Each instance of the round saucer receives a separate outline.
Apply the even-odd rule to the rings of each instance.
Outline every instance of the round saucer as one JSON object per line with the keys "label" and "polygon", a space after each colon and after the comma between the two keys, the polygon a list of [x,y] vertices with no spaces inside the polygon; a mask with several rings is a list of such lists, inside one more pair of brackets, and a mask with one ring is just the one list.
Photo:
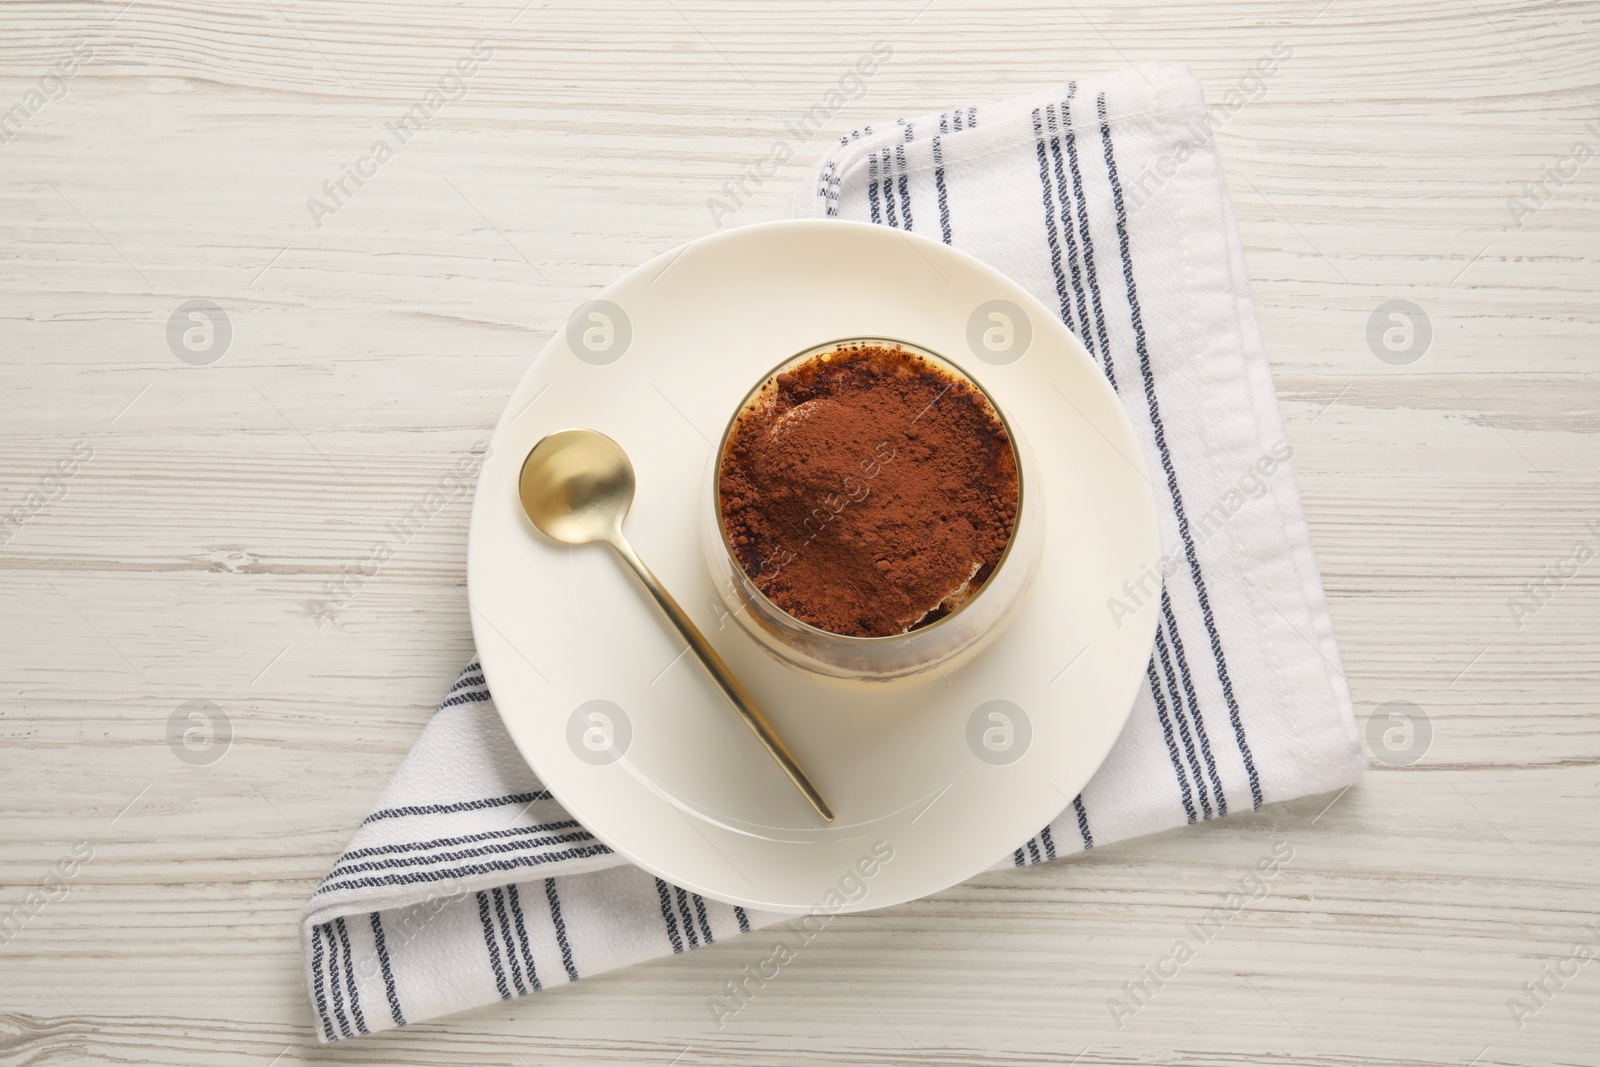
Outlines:
{"label": "round saucer", "polygon": [[[1114,618],[1106,603],[1160,564],[1156,509],[1132,429],[1102,372],[1062,323],[1016,284],[967,254],[903,231],[833,219],[746,226],[702,238],[641,265],[578,309],[527,370],[497,426],[474,501],[467,558],[475,645],[508,731],[529,764],[575,819],[624,857],[673,884],[734,904],[777,911],[853,911],[888,906],[944,889],[987,868],[1058,815],[1098,767],[1126,720],[1151,652],[1155,613]],[[701,557],[701,482],[716,439],[740,400],[766,369],[826,339],[853,336],[901,337],[944,356],[982,384],[1031,442],[1043,480],[1047,541],[1031,593],[1006,631],[974,660],[913,685],[847,686],[779,663],[725,613]],[[634,462],[639,487],[624,532],[752,692],[837,816],[825,826],[760,746],[641,587],[604,545],[567,548],[541,538],[521,513],[516,482],[524,455],[546,434],[575,426],[599,430],[619,442]]]}

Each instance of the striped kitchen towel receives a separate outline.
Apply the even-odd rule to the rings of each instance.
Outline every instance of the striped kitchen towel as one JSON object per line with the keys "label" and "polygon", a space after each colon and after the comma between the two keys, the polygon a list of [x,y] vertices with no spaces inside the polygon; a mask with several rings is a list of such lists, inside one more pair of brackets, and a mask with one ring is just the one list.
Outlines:
{"label": "striped kitchen towel", "polygon": [[[855,132],[830,149],[796,199],[796,215],[857,219],[916,231],[973,253],[1026,286],[1076,333],[1115,386],[1138,433],[1159,499],[1165,555],[1159,570],[1129,583],[1108,611],[1159,610],[1160,622],[1145,682],[1124,732],[1101,769],[1061,816],[1000,862],[1024,867],[1101,844],[1347,785],[1365,767],[1250,298],[1240,244],[1198,83],[1182,67],[1146,66],[1076,82],[1036,97],[951,111]],[[526,994],[654,957],[679,953],[785,920],[700,898],[625,863],[561,809],[519,757],[503,729],[478,666],[461,675],[388,788],[304,910],[302,936],[317,1033],[329,1042]],[[708,1023],[721,1024],[751,993],[731,982],[710,999]]]}

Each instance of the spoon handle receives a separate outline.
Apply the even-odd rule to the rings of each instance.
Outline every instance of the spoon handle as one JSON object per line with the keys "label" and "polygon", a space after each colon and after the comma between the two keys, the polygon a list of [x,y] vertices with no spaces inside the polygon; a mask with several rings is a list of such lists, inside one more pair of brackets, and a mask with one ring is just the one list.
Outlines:
{"label": "spoon handle", "polygon": [[835,819],[833,814],[760,709],[752,695],[747,691],[715,649],[633,549],[619,530],[610,543],[633,571],[680,633],[752,731],[820,816],[829,823]]}

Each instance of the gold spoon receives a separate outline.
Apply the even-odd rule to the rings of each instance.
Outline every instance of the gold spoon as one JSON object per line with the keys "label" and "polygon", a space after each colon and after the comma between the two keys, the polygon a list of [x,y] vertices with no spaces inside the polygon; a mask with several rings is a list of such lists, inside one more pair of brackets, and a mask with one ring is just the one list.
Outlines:
{"label": "gold spoon", "polygon": [[831,823],[833,814],[799,766],[751,696],[710,643],[631,547],[620,528],[635,493],[635,472],[625,452],[614,440],[594,430],[572,429],[545,436],[529,453],[520,472],[519,493],[523,508],[535,528],[556,542],[575,545],[603,541],[609,544],[636,575],[696,654],[754,734],[823,819]]}

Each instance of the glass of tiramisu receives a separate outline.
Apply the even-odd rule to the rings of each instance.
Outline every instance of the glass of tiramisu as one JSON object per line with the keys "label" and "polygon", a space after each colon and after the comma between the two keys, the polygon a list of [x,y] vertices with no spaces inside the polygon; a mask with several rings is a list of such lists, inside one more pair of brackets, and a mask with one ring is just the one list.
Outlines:
{"label": "glass of tiramisu", "polygon": [[787,360],[758,382],[733,414],[711,463],[704,543],[712,579],[729,613],[769,651],[798,668],[845,680],[878,681],[911,678],[968,659],[998,635],[1023,601],[1043,550],[1044,509],[1030,451],[985,389],[948,359],[908,342],[878,338],[855,338],[817,346]]}

